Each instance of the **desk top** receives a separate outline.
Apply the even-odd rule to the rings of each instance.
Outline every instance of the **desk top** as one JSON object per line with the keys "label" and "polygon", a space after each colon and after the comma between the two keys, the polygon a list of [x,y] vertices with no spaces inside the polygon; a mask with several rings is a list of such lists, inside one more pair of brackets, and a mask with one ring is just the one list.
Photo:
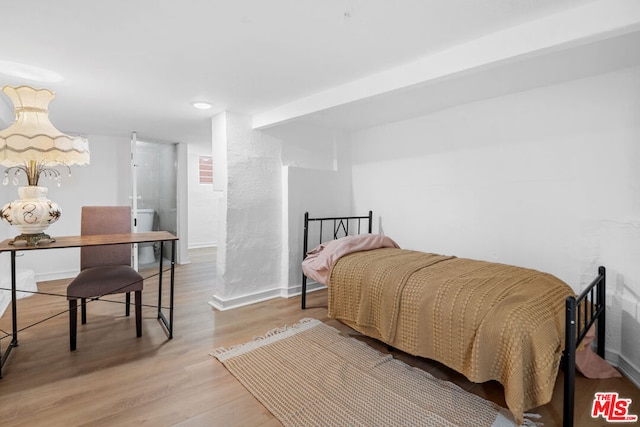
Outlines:
{"label": "desk top", "polygon": [[54,237],[56,242],[44,243],[35,246],[19,245],[15,245],[9,244],[14,239],[6,239],[0,243],[0,252],[10,251],[17,252],[17,251],[80,247],[89,246],[97,246],[119,244],[128,244],[152,242],[163,241],[175,241],[179,239],[169,232],[163,231],[155,231],[151,232],[116,234],[95,235]]}

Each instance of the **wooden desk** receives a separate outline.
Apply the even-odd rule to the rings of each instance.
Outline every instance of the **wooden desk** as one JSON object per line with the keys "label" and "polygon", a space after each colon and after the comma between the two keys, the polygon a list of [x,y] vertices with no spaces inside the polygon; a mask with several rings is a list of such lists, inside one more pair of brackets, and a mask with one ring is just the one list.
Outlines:
{"label": "wooden desk", "polygon": [[158,295],[158,318],[165,327],[168,338],[172,340],[173,334],[174,281],[175,273],[175,244],[178,238],[167,231],[156,231],[154,232],[98,235],[55,237],[55,242],[48,243],[32,246],[10,244],[12,238],[0,242],[0,252],[11,252],[11,286],[12,308],[12,322],[13,326],[11,342],[3,354],[0,347],[0,378],[2,378],[2,368],[13,348],[18,346],[18,337],[16,293],[16,254],[21,251],[44,250],[92,246],[99,246],[119,244],[129,244],[155,242],[160,242],[160,251],[162,255],[164,242],[171,241],[170,291],[169,318],[168,320],[162,311],[162,293],[163,259],[160,255],[158,284],[159,288]]}

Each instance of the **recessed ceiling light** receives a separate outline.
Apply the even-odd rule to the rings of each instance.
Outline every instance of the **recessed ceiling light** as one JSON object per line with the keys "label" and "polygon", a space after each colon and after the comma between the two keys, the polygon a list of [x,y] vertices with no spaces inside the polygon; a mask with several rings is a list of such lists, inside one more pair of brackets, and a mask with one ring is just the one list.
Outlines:
{"label": "recessed ceiling light", "polygon": [[2,74],[38,82],[58,82],[63,80],[63,77],[59,74],[53,71],[47,69],[26,64],[8,61],[0,61],[0,74]]}
{"label": "recessed ceiling light", "polygon": [[205,110],[211,109],[213,105],[207,102],[199,101],[192,103],[192,106],[198,109]]}

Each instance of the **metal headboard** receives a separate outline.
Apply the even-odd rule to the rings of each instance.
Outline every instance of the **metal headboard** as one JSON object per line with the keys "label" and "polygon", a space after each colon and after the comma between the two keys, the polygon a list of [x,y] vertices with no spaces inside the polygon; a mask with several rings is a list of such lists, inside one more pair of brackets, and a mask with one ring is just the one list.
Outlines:
{"label": "metal headboard", "polygon": [[[310,218],[308,212],[305,212],[304,219],[303,261],[305,259],[309,248],[309,227],[310,223],[319,223],[318,245],[328,240],[333,240],[352,234],[362,234],[362,222],[367,221],[367,232],[372,234],[373,216],[371,209],[366,216],[328,217]],[[303,272],[302,279],[302,288],[301,292],[302,298],[301,308],[306,309],[306,300],[307,278]],[[326,233],[329,227],[330,234]]]}

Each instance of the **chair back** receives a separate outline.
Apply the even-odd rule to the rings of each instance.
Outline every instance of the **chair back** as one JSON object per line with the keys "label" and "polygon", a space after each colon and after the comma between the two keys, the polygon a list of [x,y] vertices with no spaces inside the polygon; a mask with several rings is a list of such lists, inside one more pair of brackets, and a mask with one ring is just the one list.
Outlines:
{"label": "chair back", "polygon": [[[131,233],[131,208],[128,206],[83,206],[81,216],[81,235],[116,234]],[[98,246],[87,246],[81,248],[81,270],[88,268],[112,265],[131,265],[131,244],[116,244],[118,245]]]}

